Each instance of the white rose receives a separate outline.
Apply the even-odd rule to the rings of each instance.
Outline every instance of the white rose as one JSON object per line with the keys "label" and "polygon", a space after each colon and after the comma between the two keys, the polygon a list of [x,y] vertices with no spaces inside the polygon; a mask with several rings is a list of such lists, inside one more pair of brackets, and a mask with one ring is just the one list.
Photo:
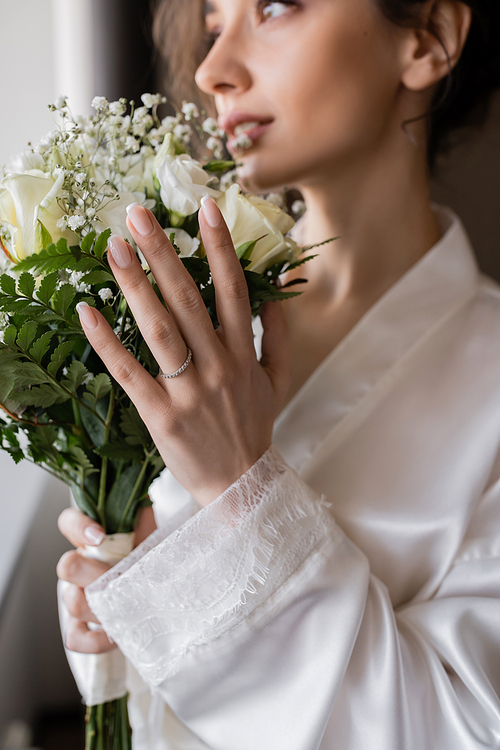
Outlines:
{"label": "white rose", "polygon": [[133,241],[126,223],[127,215],[126,208],[133,203],[139,203],[150,209],[155,207],[155,200],[146,200],[145,196],[143,192],[120,192],[120,196],[118,200],[111,200],[105,201],[103,208],[98,208],[96,214],[98,221],[95,226],[96,231],[99,233],[109,228],[113,234],[119,234],[130,242]]}
{"label": "white rose", "polygon": [[236,250],[241,244],[261,238],[257,243],[250,257],[251,263],[246,270],[262,273],[267,267],[282,260],[295,260],[302,250],[290,237],[284,236],[295,224],[293,218],[272,203],[250,194],[242,195],[239,184],[233,184],[228,189],[217,201],[231,234]]}
{"label": "white rose", "polygon": [[121,180],[122,187],[130,192],[146,192],[149,197],[153,198],[156,194],[153,181],[154,169],[154,156],[140,157],[136,155],[123,157],[118,162],[119,169],[122,175]]}
{"label": "white rose", "polygon": [[200,239],[191,237],[185,230],[179,228],[167,228],[164,230],[167,237],[169,237],[171,233],[175,233],[174,242],[181,251],[180,256],[183,257],[189,257],[195,254],[200,245]]}
{"label": "white rose", "polygon": [[159,183],[162,202],[169,211],[179,218],[188,216],[196,212],[200,207],[202,198],[206,195],[212,196],[215,200],[221,195],[220,191],[208,187],[208,183],[213,177],[203,169],[200,164],[187,154],[176,154],[173,138],[170,133],[166,138],[155,160],[156,170],[156,176]]}
{"label": "white rose", "polygon": [[17,174],[10,174],[0,182],[0,231],[2,238],[2,244],[14,263],[39,252],[43,246],[42,229],[47,231],[52,241],[56,242],[63,237],[73,243],[76,238],[72,231],[59,229],[56,223],[62,218],[63,213],[56,200],[63,183],[63,174],[58,175],[56,179],[37,171],[37,173]]}

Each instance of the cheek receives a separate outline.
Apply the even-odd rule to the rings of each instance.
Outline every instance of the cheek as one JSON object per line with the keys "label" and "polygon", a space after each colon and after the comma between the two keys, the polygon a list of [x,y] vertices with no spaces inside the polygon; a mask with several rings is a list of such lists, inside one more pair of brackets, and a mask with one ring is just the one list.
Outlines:
{"label": "cheek", "polygon": [[[303,65],[296,64],[284,87],[282,101],[288,101],[290,114],[289,125],[297,128],[296,137],[308,135],[308,140],[322,148],[338,148],[358,141],[360,146],[373,138],[387,119],[396,92],[399,87],[396,61],[381,36],[366,24],[366,28],[354,28],[351,22],[336,28],[336,33],[317,37],[315,44],[310,44]],[[288,70],[292,71],[290,59]]]}
{"label": "cheek", "polygon": [[[266,149],[262,149],[261,179],[273,184],[273,170],[281,174],[274,176],[274,184],[299,182],[304,172],[364,151],[379,140],[393,117],[399,82],[398,64],[394,43],[372,18],[361,19],[350,12],[342,17],[332,17],[320,28],[305,29],[276,64],[267,66],[267,79],[261,78],[261,90],[265,91],[276,118],[272,139],[268,139],[269,151],[264,157]],[[260,153],[258,148],[253,155],[249,153],[245,171],[249,173],[256,167]]]}

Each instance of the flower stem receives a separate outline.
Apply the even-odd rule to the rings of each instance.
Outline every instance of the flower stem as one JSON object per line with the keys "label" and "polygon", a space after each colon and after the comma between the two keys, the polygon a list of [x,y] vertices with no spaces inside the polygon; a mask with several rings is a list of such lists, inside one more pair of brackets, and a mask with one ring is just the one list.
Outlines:
{"label": "flower stem", "polygon": [[[99,490],[97,508],[101,523],[106,532],[105,504],[108,461],[108,457],[103,457],[101,466]],[[110,430],[114,407],[114,391],[112,388],[110,395],[109,404],[106,419],[104,438],[104,446],[108,442]]]}
{"label": "flower stem", "polygon": [[96,750],[104,750],[104,739],[105,741],[104,732],[104,714],[105,704],[100,704],[97,707],[96,715],[97,713],[97,735]]}
{"label": "flower stem", "polygon": [[135,483],[121,519],[120,524],[118,528],[118,533],[122,532],[127,516],[134,501],[137,495],[137,493],[143,481],[145,473],[151,457],[151,454],[148,453],[142,466],[139,474]]}

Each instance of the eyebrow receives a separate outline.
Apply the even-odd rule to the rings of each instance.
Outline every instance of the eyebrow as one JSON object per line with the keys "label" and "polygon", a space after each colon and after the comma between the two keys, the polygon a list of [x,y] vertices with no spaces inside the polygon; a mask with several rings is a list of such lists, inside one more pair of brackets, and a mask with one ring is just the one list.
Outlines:
{"label": "eyebrow", "polygon": [[216,8],[214,4],[208,0],[206,0],[204,7],[204,16],[207,16],[208,14],[216,12]]}

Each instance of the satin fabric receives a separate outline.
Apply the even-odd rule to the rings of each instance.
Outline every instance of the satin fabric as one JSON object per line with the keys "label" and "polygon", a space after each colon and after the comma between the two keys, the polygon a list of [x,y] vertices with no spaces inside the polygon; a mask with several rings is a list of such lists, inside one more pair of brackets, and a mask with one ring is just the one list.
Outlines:
{"label": "satin fabric", "polygon": [[[468,750],[500,746],[500,286],[479,271],[465,228],[448,208],[433,206],[443,231],[442,239],[388,290],[319,366],[276,420],[272,443],[289,467],[289,477],[264,486],[271,495],[268,507],[278,514],[286,506],[291,486],[296,504],[309,509],[311,498],[327,498],[332,525],[325,524],[324,542],[299,562],[289,580],[272,589],[281,561],[273,557],[269,577],[246,599],[247,618],[230,620],[221,636],[206,630],[206,639],[186,654],[175,674],[148,687],[135,671],[144,669],[140,656],[130,665],[131,709],[136,728],[135,749],[290,750]],[[134,556],[118,565],[122,583],[112,576],[87,588],[92,608],[110,631],[119,626],[125,645],[127,622],[113,622],[113,608],[132,606],[142,576],[154,554],[157,574],[166,541],[171,554],[197,519],[199,531],[208,517],[166,469],[151,491],[158,520],[167,525]],[[231,556],[216,545],[210,558],[212,581],[223,580]],[[289,529],[291,550],[300,539],[301,520]],[[172,532],[172,521],[181,509],[179,528]],[[284,551],[282,565],[291,563]]]}

